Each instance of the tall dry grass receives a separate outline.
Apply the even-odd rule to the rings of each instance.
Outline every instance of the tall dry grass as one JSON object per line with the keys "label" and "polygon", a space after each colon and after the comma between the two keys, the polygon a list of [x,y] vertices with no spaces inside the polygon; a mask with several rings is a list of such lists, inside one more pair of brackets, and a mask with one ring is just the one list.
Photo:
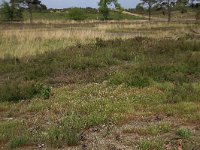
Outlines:
{"label": "tall dry grass", "polygon": [[16,57],[20,57],[34,55],[40,53],[42,53],[47,51],[66,48],[66,47],[73,46],[78,43],[84,44],[94,42],[96,37],[108,39],[112,37],[106,35],[104,31],[82,30],[75,30],[71,29],[67,30],[59,29],[16,29],[14,30],[6,30],[0,31],[0,36],[1,34],[0,41],[1,45],[0,50],[0,57],[7,57],[7,55],[10,55]]}
{"label": "tall dry grass", "polygon": [[[112,21],[105,23],[99,23],[90,21],[92,22],[80,22],[80,27],[73,27],[73,23],[78,23],[76,22],[69,22],[66,24],[70,24],[71,27],[67,27],[63,26],[60,28],[55,28],[50,25],[46,24],[47,26],[46,28],[42,27],[43,28],[20,28],[22,29],[16,28],[1,28],[0,33],[0,58],[3,58],[9,56],[19,57],[30,56],[54,50],[63,49],[67,47],[73,46],[77,44],[83,44],[94,43],[96,38],[100,38],[105,40],[117,38],[127,39],[139,36],[145,36],[155,38],[172,38],[176,39],[178,37],[183,36],[188,32],[190,32],[189,29],[196,25],[192,25],[177,23],[170,23],[172,24],[164,23],[153,23],[124,21],[122,22],[116,22]],[[87,27],[87,23],[93,23],[93,27]],[[83,28],[82,24],[85,24]]]}

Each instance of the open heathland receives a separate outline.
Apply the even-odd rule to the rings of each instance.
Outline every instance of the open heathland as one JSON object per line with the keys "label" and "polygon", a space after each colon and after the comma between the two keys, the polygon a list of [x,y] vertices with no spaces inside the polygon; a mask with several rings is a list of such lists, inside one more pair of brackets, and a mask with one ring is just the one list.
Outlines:
{"label": "open heathland", "polygon": [[70,21],[63,23],[37,23],[30,25],[25,23],[0,24],[0,125],[0,148],[5,149],[54,149],[58,148],[67,149],[119,149],[160,150],[181,148],[185,150],[200,150],[200,26],[194,22],[180,22],[166,23],[157,21],[150,23],[144,21]]}

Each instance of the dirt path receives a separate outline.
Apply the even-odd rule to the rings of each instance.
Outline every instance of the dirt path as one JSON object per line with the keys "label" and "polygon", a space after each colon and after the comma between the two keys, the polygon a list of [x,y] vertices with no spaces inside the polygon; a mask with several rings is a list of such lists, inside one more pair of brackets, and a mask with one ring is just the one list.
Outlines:
{"label": "dirt path", "polygon": [[[125,11],[121,12],[124,14],[133,16],[138,17],[139,17],[146,19],[144,20],[149,19],[149,16],[142,15],[138,14]],[[150,18],[154,21],[162,21],[166,22],[169,20],[166,18],[152,17]],[[188,19],[176,19],[178,18],[174,19],[172,18],[171,22],[172,21],[196,21],[196,19],[186,18]]]}
{"label": "dirt path", "polygon": [[[146,18],[144,19],[149,19],[149,17],[147,16],[142,15],[138,14],[125,11],[121,12],[124,14],[125,14],[137,17]],[[166,21],[168,20],[164,18],[152,17],[151,18],[151,19],[156,20],[162,21]]]}

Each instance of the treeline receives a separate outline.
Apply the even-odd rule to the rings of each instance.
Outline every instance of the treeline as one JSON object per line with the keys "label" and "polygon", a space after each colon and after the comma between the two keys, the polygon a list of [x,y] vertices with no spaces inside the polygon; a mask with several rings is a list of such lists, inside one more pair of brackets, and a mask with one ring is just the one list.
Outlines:
{"label": "treeline", "polygon": [[[0,19],[4,21],[21,21],[25,18],[23,18],[23,13],[24,11],[28,12],[30,21],[32,24],[33,20],[33,16],[32,14],[34,11],[39,12],[44,12],[48,13],[53,12],[67,12],[69,15],[69,19],[78,20],[83,20],[87,18],[85,14],[101,14],[103,20],[107,20],[109,19],[110,11],[111,11],[110,6],[112,6],[118,14],[120,16],[124,10],[121,6],[121,4],[117,1],[119,0],[100,0],[98,4],[98,9],[92,8],[88,8],[90,7],[83,9],[79,8],[57,9],[47,9],[47,7],[43,4],[42,4],[40,0],[11,0],[8,2],[4,2],[0,7]],[[199,20],[200,18],[200,3],[196,0],[140,0],[140,2],[137,6],[136,8],[127,10],[125,11],[130,11],[132,12],[139,13],[148,11],[149,19],[150,22],[152,14],[153,11],[162,12],[163,15],[167,15],[168,16],[168,20],[170,23],[172,16],[172,12],[176,10],[181,11],[179,12],[184,13],[188,11],[188,9],[192,10],[192,11],[196,12],[196,19]]]}
{"label": "treeline", "polygon": [[33,19],[32,14],[33,10],[42,11],[40,10],[45,10],[48,8],[43,4],[42,4],[40,0],[11,0],[8,2],[3,2],[3,3],[0,8],[0,14],[1,20],[6,21],[19,21],[23,20],[23,11],[27,11],[29,13],[29,17],[31,24],[33,21]]}
{"label": "treeline", "polygon": [[148,10],[149,18],[149,22],[151,19],[152,11],[163,11],[161,12],[165,15],[166,13],[168,16],[168,22],[170,22],[172,17],[172,11],[177,10],[178,10],[182,13],[186,13],[189,8],[193,8],[191,9],[196,12],[196,19],[200,19],[200,9],[199,11],[200,5],[200,1],[196,0],[140,0],[141,2],[137,5],[135,10],[138,11],[143,11]]}

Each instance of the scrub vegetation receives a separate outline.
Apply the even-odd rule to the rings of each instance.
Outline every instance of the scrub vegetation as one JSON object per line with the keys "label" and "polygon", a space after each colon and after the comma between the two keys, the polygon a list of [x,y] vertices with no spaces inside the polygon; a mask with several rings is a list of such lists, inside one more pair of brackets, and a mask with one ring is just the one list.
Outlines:
{"label": "scrub vegetation", "polygon": [[28,25],[24,24],[20,29],[13,24],[1,24],[0,39],[1,44],[0,51],[0,114],[1,118],[0,127],[0,144],[3,149],[11,149],[18,148],[22,149],[37,148],[66,148],[70,149],[83,148],[91,149],[95,147],[106,149],[116,148],[135,149],[155,149],[176,148],[180,146],[184,149],[198,149],[200,145],[199,141],[200,105],[200,42],[198,33],[200,29],[199,24],[173,23],[169,24],[165,23],[135,23],[128,21],[120,22],[98,22],[69,22],[64,25],[53,24],[49,25],[39,24]]}
{"label": "scrub vegetation", "polygon": [[190,3],[186,0],[176,2],[172,1],[142,0],[134,10],[124,10],[117,0],[99,0],[99,9],[87,8],[49,9],[38,0],[12,0],[4,3],[0,6],[0,138],[0,149],[56,149],[83,150],[87,149],[112,150],[199,150],[200,146],[200,39],[199,10],[199,4]]}

